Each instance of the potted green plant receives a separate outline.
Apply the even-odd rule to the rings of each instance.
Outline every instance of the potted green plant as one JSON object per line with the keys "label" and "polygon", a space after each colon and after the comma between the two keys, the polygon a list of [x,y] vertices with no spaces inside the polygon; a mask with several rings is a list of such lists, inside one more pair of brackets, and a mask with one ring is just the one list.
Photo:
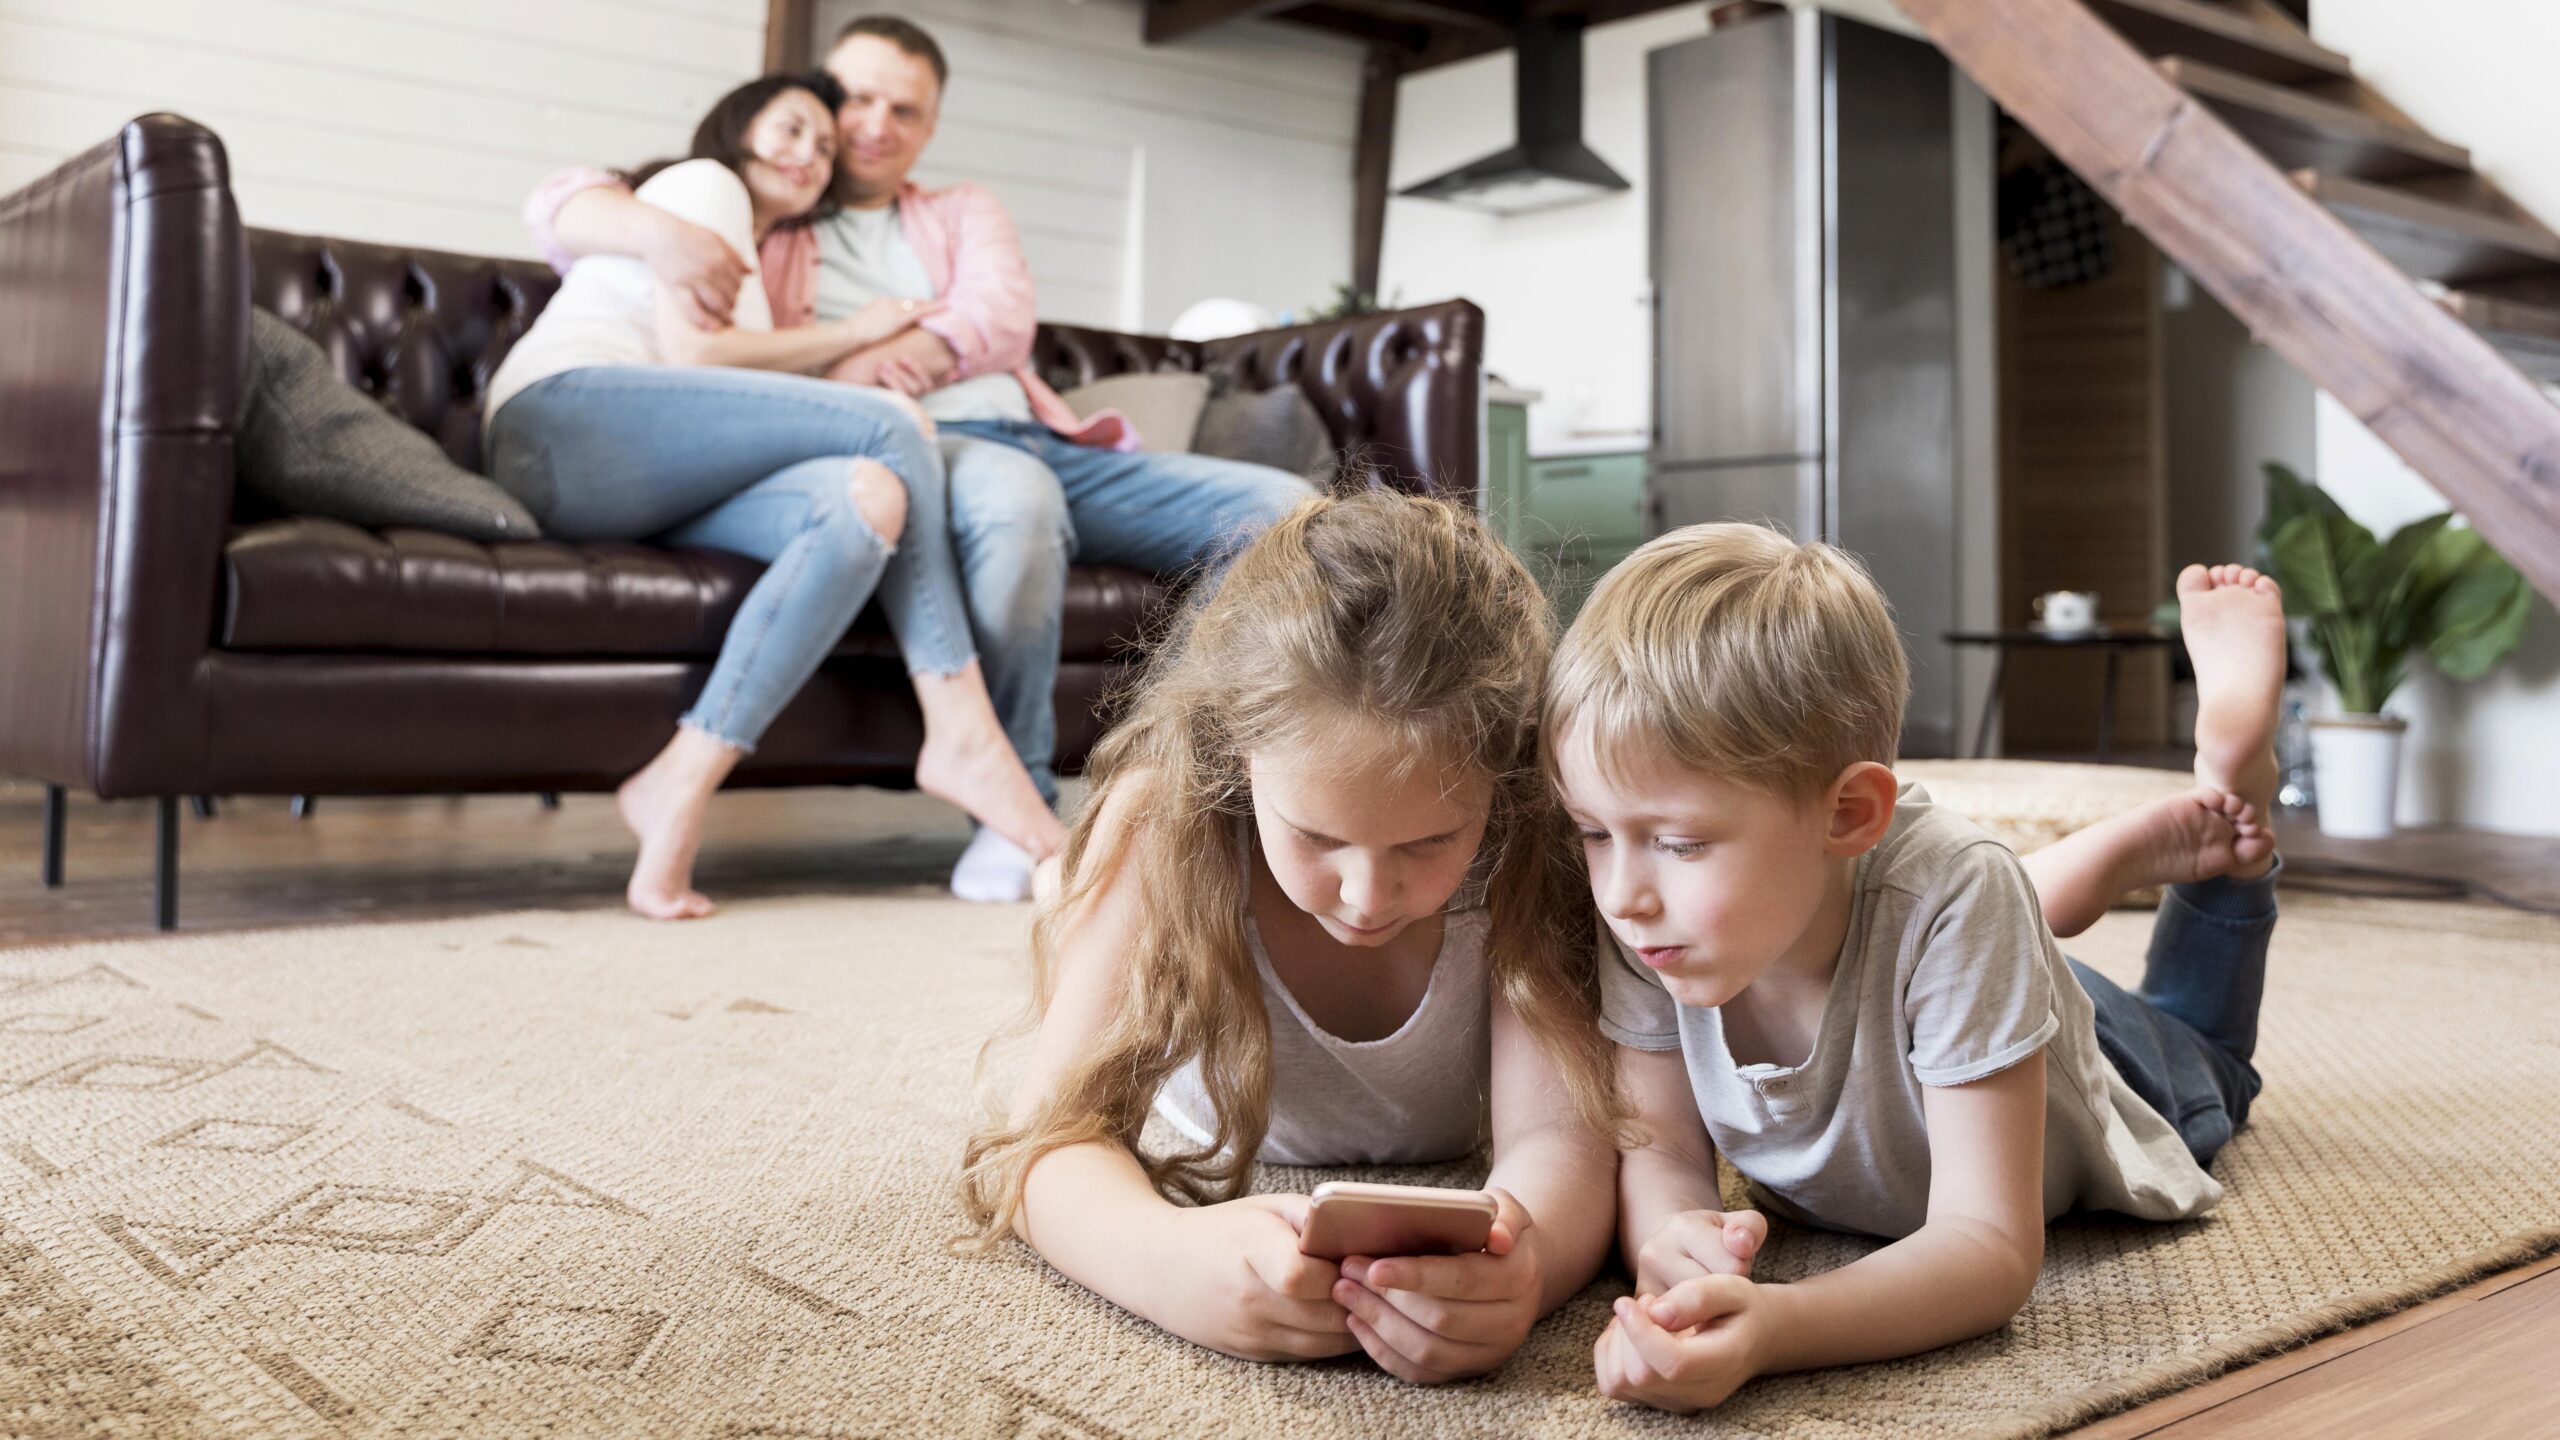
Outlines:
{"label": "potted green plant", "polygon": [[2331,496],[2282,465],[2270,463],[2267,511],[2257,534],[2290,616],[2300,621],[2343,713],[2311,718],[2321,829],[2328,834],[2366,839],[2393,831],[2399,750],[2407,722],[2382,712],[2414,657],[2422,653],[2448,677],[2468,681],[2486,674],[2515,650],[2527,623],[2533,593],[2517,571],[2449,511],[2414,520],[2383,540],[2343,512]]}

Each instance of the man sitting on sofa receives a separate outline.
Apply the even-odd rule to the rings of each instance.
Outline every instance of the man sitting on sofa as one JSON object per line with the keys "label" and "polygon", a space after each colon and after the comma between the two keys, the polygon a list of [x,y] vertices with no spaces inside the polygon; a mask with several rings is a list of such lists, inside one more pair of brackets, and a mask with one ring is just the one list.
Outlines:
{"label": "man sitting on sofa", "polygon": [[[1137,452],[1135,431],[1114,411],[1080,419],[1027,365],[1036,322],[1034,287],[1012,221],[992,192],[971,183],[927,191],[908,178],[933,135],[948,67],[934,39],[898,17],[867,15],[844,26],[825,62],[849,97],[839,115],[837,212],[810,227],[778,229],[761,247],[762,277],[778,326],[839,318],[878,298],[941,299],[945,308],[898,336],[846,358],[828,376],[914,395],[943,430],[952,526],[986,681],[1010,739],[1046,797],[1055,800],[1053,702],[1065,573],[1070,556],[1171,575],[1211,562],[1313,492],[1305,479],[1270,467],[1200,455]],[[746,266],[717,235],[636,200],[613,174],[578,169],[550,178],[527,203],[527,218],[555,267],[590,253],[640,257],[706,326],[724,322]],[[1017,900],[1030,894],[1031,857],[982,828],[952,874],[953,893],[969,899]]]}

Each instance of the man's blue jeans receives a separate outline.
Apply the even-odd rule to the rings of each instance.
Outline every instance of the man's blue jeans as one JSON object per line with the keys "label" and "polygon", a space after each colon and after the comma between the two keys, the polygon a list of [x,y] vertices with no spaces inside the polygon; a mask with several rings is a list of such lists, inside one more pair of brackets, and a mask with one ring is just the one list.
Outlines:
{"label": "man's blue jeans", "polygon": [[[873,392],[806,377],[728,368],[597,366],[546,377],[508,400],[492,420],[488,444],[492,478],[528,506],[547,533],[565,540],[644,539],[732,551],[769,562],[740,605],[709,679],[682,723],[748,750],[828,655],[875,591],[912,673],[951,674],[975,658],[952,539],[940,457],[903,412]],[[869,528],[850,495],[853,464],[864,457],[883,463],[908,490],[907,521],[894,547]]]}
{"label": "man's blue jeans", "polygon": [[1274,520],[1317,492],[1306,480],[1271,467],[1184,453],[1122,453],[1072,444],[1035,422],[949,421],[940,426],[950,489],[950,525],[982,666],[998,716],[1044,796],[1056,800],[1054,699],[1066,568],[1070,560],[1117,564],[1171,576],[1213,569]]}
{"label": "man's blue jeans", "polygon": [[2173,1125],[2199,1164],[2208,1166],[2245,1117],[2262,1081],[2252,1065],[2269,943],[2277,918],[2275,891],[2278,868],[2252,880],[2216,879],[2170,887],[2157,912],[2140,990],[2129,992],[2074,959],[2069,965],[2094,1003],[2100,1048],[2133,1090]]}

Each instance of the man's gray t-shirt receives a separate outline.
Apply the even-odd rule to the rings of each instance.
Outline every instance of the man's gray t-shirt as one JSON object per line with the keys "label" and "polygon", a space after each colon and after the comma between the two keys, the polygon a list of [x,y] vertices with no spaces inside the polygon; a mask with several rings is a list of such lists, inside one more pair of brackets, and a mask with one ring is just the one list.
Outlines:
{"label": "man's gray t-shirt", "polygon": [[2158,1220],[2191,1218],[2218,1203],[2222,1188],[2198,1166],[2170,1124],[2132,1091],[2097,1046],[2093,1007],[2043,923],[2032,885],[2013,853],[1969,821],[1935,806],[1921,786],[1905,783],[1888,837],[1858,861],[1850,922],[1812,1052],[1800,1066],[1738,1065],[1725,1042],[1717,1010],[1679,1005],[1657,977],[1602,930],[1602,1028],[1620,1044],[1651,1051],[1681,1050],[1708,1135],[1770,1208],[1799,1221],[1843,1231],[1900,1239],[1925,1223],[1931,1169],[1922,1091],[1982,1079],[2043,1052],[2048,1055],[2044,1198],[2048,1219],[2073,1209],[2103,1209]]}
{"label": "man's gray t-shirt", "polygon": [[[896,204],[872,209],[844,208],[816,224],[820,261],[814,303],[815,318],[829,322],[852,315],[876,299],[923,300],[936,298],[923,263],[905,235]],[[936,421],[1031,420],[1029,399],[1015,375],[1000,372],[970,376],[926,394],[919,403]]]}

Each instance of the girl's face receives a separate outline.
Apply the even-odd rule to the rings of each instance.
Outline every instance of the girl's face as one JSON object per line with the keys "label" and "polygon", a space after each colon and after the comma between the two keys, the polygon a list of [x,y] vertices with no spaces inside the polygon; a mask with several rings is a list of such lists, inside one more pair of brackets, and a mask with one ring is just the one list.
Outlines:
{"label": "girl's face", "polygon": [[834,119],[816,96],[803,89],[788,89],[777,95],[757,114],[746,135],[749,156],[743,177],[760,213],[778,219],[802,215],[813,209],[832,181],[836,138]]}
{"label": "girl's face", "polygon": [[1315,919],[1332,938],[1349,947],[1384,947],[1413,922],[1442,911],[1463,884],[1484,837],[1492,791],[1491,779],[1479,773],[1420,765],[1406,768],[1344,760],[1339,753],[1255,752],[1248,759],[1257,829],[1268,866],[1290,902]]}

